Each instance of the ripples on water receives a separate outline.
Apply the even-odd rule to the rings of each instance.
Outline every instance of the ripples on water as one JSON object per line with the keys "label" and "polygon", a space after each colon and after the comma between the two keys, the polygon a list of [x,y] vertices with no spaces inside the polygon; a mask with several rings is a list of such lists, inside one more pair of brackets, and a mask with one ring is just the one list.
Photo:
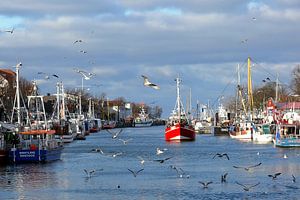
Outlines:
{"label": "ripples on water", "polygon": [[[123,139],[133,138],[125,146],[122,141],[111,139],[111,135],[104,130],[98,133],[93,133],[84,141],[77,141],[66,145],[60,161],[44,164],[25,164],[0,167],[0,199],[108,199],[193,199],[299,199],[300,190],[300,149],[287,149],[275,148],[272,144],[262,145],[237,141],[226,137],[216,137],[208,135],[197,135],[196,142],[168,143],[164,141],[164,126],[145,128],[127,128],[118,136]],[[104,156],[99,153],[91,152],[92,149],[100,147],[104,152],[124,152],[121,156],[115,158]],[[191,178],[178,178],[176,172],[169,167],[171,165],[181,167]],[[128,168],[136,171],[142,168],[140,161],[136,156],[141,156],[146,159],[144,169],[135,177],[129,172]],[[241,186],[237,185],[235,181],[250,185],[260,182],[260,185],[245,192]],[[242,169],[236,169],[232,166],[249,166],[262,162],[261,166],[254,168],[248,172]],[[96,173],[91,178],[87,178],[84,169],[105,169]],[[226,153],[230,156],[230,161],[224,157],[212,159],[215,153]],[[199,181],[213,181],[207,189],[203,189]],[[156,147],[169,149],[163,154],[156,156]],[[227,183],[221,183],[221,175],[228,171]],[[276,181],[266,175],[282,172]],[[153,162],[154,159],[173,157],[163,163]],[[296,183],[292,183],[292,174],[298,179]],[[283,158],[286,153],[288,159]]]}

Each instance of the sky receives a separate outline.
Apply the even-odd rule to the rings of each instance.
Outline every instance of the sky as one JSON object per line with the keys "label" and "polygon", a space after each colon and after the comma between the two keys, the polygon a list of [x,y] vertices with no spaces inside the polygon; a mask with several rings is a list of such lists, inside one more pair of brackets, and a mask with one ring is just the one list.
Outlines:
{"label": "sky", "polygon": [[[81,87],[81,75],[75,72],[74,67],[96,74],[91,80],[84,80],[82,84],[90,89],[90,93],[95,94],[105,93],[109,99],[124,97],[127,101],[157,105],[163,107],[163,117],[167,117],[174,107],[176,99],[176,84],[174,80],[178,75],[182,79],[181,92],[182,100],[185,105],[190,89],[192,96],[192,107],[196,107],[196,100],[216,106],[220,97],[234,96],[237,76],[236,70],[238,63],[241,67],[241,82],[246,84],[246,61],[249,56],[252,60],[252,75],[254,88],[265,84],[261,81],[267,77],[274,81],[277,73],[281,84],[290,84],[292,70],[300,61],[300,25],[300,0],[294,0],[149,0],[145,1],[133,0],[79,0],[29,0],[25,2],[21,0],[0,0],[0,68],[11,68],[22,61],[21,75],[29,80],[37,80],[42,93],[54,93],[57,79],[53,76],[47,81],[40,72],[57,75],[67,88]],[[147,75],[150,81],[160,86],[160,90],[144,87],[141,75]],[[5,32],[14,28],[14,33]],[[73,44],[77,40],[84,41]]]}

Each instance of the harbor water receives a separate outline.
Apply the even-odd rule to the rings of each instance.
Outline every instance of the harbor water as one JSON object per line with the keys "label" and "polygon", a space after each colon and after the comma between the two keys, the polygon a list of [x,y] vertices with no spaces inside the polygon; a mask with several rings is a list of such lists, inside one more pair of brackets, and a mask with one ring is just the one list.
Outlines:
{"label": "harbor water", "polygon": [[[44,164],[29,164],[0,166],[0,199],[26,199],[30,200],[53,199],[65,200],[88,199],[118,199],[122,200],[143,199],[270,199],[300,199],[300,149],[296,148],[286,149],[273,147],[273,144],[255,144],[251,142],[243,142],[231,139],[226,136],[217,137],[209,135],[197,135],[196,140],[192,142],[172,143],[164,141],[164,125],[145,128],[124,128],[116,139],[112,139],[111,134],[104,130],[89,135],[85,141],[78,141],[65,145],[61,159],[62,160]],[[248,169],[235,168],[232,166],[243,167],[252,166],[261,163],[261,165]],[[221,175],[228,173],[226,182],[221,184]],[[156,148],[167,149],[161,154],[156,156]],[[237,182],[246,186],[257,185],[246,191]],[[227,153],[229,161],[225,156],[221,157],[215,156],[216,153]],[[142,169],[135,177],[128,169],[135,171]],[[206,189],[200,182],[212,182]],[[275,179],[268,176],[277,173],[282,173]],[[181,176],[177,174],[174,165],[177,169],[181,168]],[[95,170],[89,177],[84,170],[88,171]],[[145,161],[142,166],[138,157],[142,157]],[[161,163],[155,160],[170,158]],[[125,144],[119,139],[130,140]],[[96,152],[95,149],[101,149],[104,153]],[[121,154],[114,157],[111,155],[118,152]],[[292,175],[297,178],[293,183]],[[110,131],[116,132],[118,128]]]}

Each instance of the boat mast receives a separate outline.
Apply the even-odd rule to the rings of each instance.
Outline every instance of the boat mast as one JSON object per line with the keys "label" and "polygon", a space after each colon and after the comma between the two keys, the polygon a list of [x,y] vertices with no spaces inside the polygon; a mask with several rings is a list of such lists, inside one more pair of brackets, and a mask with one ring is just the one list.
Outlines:
{"label": "boat mast", "polygon": [[248,100],[249,108],[251,119],[253,118],[253,99],[252,84],[251,69],[251,60],[249,56],[248,58]]}
{"label": "boat mast", "polygon": [[238,63],[237,68],[237,87],[236,102],[236,119],[238,119],[240,113],[238,113],[239,105],[238,107],[239,103],[240,95],[239,93],[240,89],[240,66]]}
{"label": "boat mast", "polygon": [[179,121],[180,123],[181,117],[181,109],[180,94],[180,87],[179,89],[180,85],[180,81],[179,77],[176,78],[177,94],[177,101],[176,99],[177,105],[177,112]]}
{"label": "boat mast", "polygon": [[16,65],[16,90],[17,106],[17,113],[18,127],[22,126],[21,125],[21,120],[20,105],[20,96],[19,81],[19,70],[22,65],[21,63],[20,63]]}
{"label": "boat mast", "polygon": [[278,94],[279,84],[278,73],[277,71],[276,80],[276,86],[275,93],[276,91],[275,98],[275,103],[279,102],[278,101]]}

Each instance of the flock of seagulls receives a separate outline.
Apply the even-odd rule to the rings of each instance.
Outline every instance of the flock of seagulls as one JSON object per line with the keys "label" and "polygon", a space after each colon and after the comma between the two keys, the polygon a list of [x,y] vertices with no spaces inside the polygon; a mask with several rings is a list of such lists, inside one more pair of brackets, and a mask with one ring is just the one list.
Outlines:
{"label": "flock of seagulls", "polygon": [[[169,156],[165,157],[165,155],[170,155],[171,152],[167,151],[169,149],[157,147],[155,154],[153,151],[153,156],[160,157],[156,159],[148,159],[147,162],[158,163],[163,164],[160,166],[165,166],[164,164],[168,161],[172,161],[175,156]],[[130,168],[126,168],[135,179],[139,176],[142,176],[142,172],[146,171],[145,165],[146,161],[140,154],[137,158],[139,163],[136,167],[136,169]],[[125,136],[120,134],[124,129],[119,129],[114,131],[112,130],[106,130],[111,136],[112,141],[118,141],[116,140],[122,141],[124,145],[134,139],[130,139],[118,138]],[[172,164],[168,166],[176,173],[176,177],[183,179],[190,179],[191,175],[188,173],[181,167]],[[252,190],[256,187],[262,183],[258,182],[251,184],[247,183],[243,183],[239,181],[235,181],[231,183],[241,186],[243,191],[248,192]],[[99,153],[102,155],[114,158],[118,156],[122,156],[125,154],[122,152],[105,152],[99,147],[91,150],[91,152]],[[253,165],[245,166],[239,166],[233,165],[232,167],[236,169],[241,169],[247,172],[251,171],[256,168],[262,165],[262,161],[258,163]],[[211,180],[198,180],[198,182],[203,189],[207,189],[214,186],[215,181]],[[219,159],[223,162],[230,161],[230,156],[226,153],[215,153],[211,159],[214,160],[217,158],[226,158],[224,159]],[[224,172],[221,176],[219,180],[220,180],[219,184],[228,184],[228,172]],[[84,169],[87,178],[93,177],[97,171],[101,171],[104,169],[96,170],[94,169],[90,170]],[[282,173],[277,171],[276,173],[267,175],[269,177],[273,179],[271,180],[276,180]],[[300,189],[294,185],[283,185],[290,189]],[[296,177],[292,174],[292,182],[296,184]],[[115,187],[120,188],[122,187],[119,184]]]}

